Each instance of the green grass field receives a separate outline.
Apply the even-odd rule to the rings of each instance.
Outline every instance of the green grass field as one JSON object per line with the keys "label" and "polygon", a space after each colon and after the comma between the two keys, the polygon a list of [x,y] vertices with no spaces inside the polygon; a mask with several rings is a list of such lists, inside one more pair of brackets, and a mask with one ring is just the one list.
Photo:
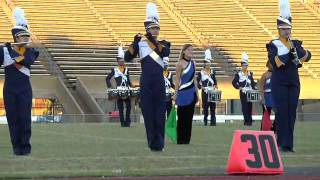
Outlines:
{"label": "green grass field", "polygon": [[[32,155],[25,157],[17,157],[12,154],[8,128],[4,125],[0,125],[0,178],[62,177],[81,176],[134,176],[167,175],[223,175],[227,160],[234,130],[248,128],[239,123],[232,123],[220,124],[216,127],[206,127],[195,123],[193,127],[191,145],[177,145],[167,140],[164,152],[150,152],[147,147],[145,134],[145,130],[143,124],[135,124],[130,128],[120,128],[118,123],[97,123],[77,124],[34,124],[32,133]],[[295,147],[296,153],[291,153],[281,154],[285,169],[289,167],[320,167],[320,145],[319,138],[320,122],[296,122],[295,141]],[[258,122],[248,129],[257,130],[259,126]]]}

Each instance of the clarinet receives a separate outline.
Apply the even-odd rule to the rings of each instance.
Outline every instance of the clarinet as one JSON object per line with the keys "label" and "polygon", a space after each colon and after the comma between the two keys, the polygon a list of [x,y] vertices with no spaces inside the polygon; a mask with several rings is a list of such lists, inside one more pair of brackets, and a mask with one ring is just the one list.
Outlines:
{"label": "clarinet", "polygon": [[292,62],[297,66],[299,66],[301,63],[298,57],[297,51],[296,48],[293,43],[290,36],[288,36],[288,41],[290,44],[290,50],[294,58],[293,58]]}

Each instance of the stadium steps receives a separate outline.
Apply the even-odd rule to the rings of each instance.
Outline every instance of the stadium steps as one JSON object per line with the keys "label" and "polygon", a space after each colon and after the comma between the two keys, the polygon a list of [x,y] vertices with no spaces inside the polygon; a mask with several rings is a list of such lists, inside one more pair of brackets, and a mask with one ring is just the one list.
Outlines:
{"label": "stadium steps", "polygon": [[[13,39],[11,33],[11,29],[12,27],[11,22],[8,17],[6,13],[3,11],[1,11],[0,14],[0,33],[1,31],[0,38],[0,44],[7,42],[13,42]],[[31,70],[31,75],[43,76],[44,75],[50,75],[46,68],[43,64],[42,62],[44,57],[43,56],[41,53],[39,57],[35,62]],[[2,67],[0,70],[0,75],[4,75],[4,70]]]}
{"label": "stadium steps", "polygon": [[[262,17],[271,25],[267,26],[267,30],[272,32],[272,34],[277,34],[277,32],[272,31],[275,26],[276,19],[278,14],[278,2],[269,0],[259,3],[253,0],[244,0],[238,1],[231,0],[211,1],[209,0],[201,1],[201,3],[190,0],[173,0],[172,2],[182,14],[184,14],[194,25],[194,27],[199,28],[205,36],[209,37],[211,43],[223,53],[229,53],[232,62],[239,64],[241,57],[241,53],[244,51],[248,52],[250,60],[250,66],[254,64],[261,69],[265,69],[265,67],[266,53],[265,44],[272,39],[270,35],[263,28],[258,26],[254,20],[248,16],[247,12],[240,8],[239,8],[241,4],[265,26],[264,22],[259,19]],[[312,36],[306,31],[305,22],[299,23],[295,21],[295,31],[304,34],[306,41],[312,42],[312,47],[316,47],[318,43],[313,43]],[[252,5],[252,7],[261,10],[258,12],[265,13],[260,16],[253,12],[250,9],[245,2],[249,1]],[[295,1],[293,8],[298,9],[300,14],[305,12]],[[303,76],[310,76],[308,68],[304,69],[301,69]],[[297,21],[301,19],[306,21],[315,18],[307,18],[300,15]],[[254,70],[259,77],[261,72],[254,68]],[[305,47],[309,47],[305,41]],[[313,24],[311,28],[316,27]],[[270,15],[276,16],[271,18]],[[313,32],[317,32],[317,30],[313,30]]]}
{"label": "stadium steps", "polygon": [[[313,64],[320,64],[320,56],[318,52],[320,48],[320,36],[318,32],[320,31],[320,18],[315,15],[314,13],[307,9],[303,3],[299,1],[290,1],[291,9],[291,13],[293,20],[293,24],[292,37],[303,41],[303,46],[311,51],[312,55],[312,59],[309,63],[305,63],[301,71],[305,71],[306,76],[319,77],[317,70]],[[247,10],[251,12],[257,19],[259,21],[274,34],[277,35],[277,29],[275,23],[279,13],[278,10],[278,1],[266,0],[261,4],[253,0],[239,0],[245,6]]]}

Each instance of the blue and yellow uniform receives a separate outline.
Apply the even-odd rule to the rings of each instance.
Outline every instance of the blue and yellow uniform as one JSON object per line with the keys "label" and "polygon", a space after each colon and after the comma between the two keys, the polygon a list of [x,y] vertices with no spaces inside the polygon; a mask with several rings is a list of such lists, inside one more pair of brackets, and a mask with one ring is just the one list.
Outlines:
{"label": "blue and yellow uniform", "polygon": [[[127,88],[132,87],[132,83],[131,82],[128,68],[124,66],[120,66],[112,69],[112,70],[106,78],[106,83],[108,88],[112,88],[111,83],[110,81],[113,76],[115,80],[117,88],[123,88],[123,87]],[[122,127],[130,127],[131,121],[130,117],[131,109],[131,102],[130,97],[129,97],[125,99],[119,98],[117,100],[117,105],[119,110],[120,122]],[[123,104],[125,103],[126,105],[126,118],[124,118],[124,108]]]}
{"label": "blue and yellow uniform", "polygon": [[153,3],[148,3],[147,8],[147,19],[144,23],[147,34],[142,38],[138,35],[136,35],[133,42],[129,47],[125,54],[125,61],[131,61],[139,54],[141,61],[141,67],[142,73],[140,79],[140,90],[141,108],[144,119],[144,122],[146,130],[149,149],[155,151],[161,151],[164,147],[164,130],[166,106],[165,97],[166,99],[165,88],[165,84],[163,74],[164,64],[168,62],[170,51],[170,43],[164,40],[159,42],[149,31],[149,29],[155,27],[160,28],[157,16],[153,16],[154,13],[149,13],[150,9],[152,10],[157,9]]}
{"label": "blue and yellow uniform", "polygon": [[[300,91],[300,83],[298,71],[298,68],[301,67],[301,64],[297,66],[293,61],[293,56],[290,50],[290,46],[286,40],[276,39],[267,44],[267,48],[269,60],[273,67],[272,79],[271,83],[272,87],[271,91],[274,102],[276,122],[276,128],[278,145],[285,151],[293,151],[293,137],[294,127],[296,116],[296,110],[298,102]],[[293,44],[297,49],[297,54],[299,58],[301,63],[309,61],[311,57],[311,53],[307,50],[302,47],[302,42],[298,40],[293,40]]]}
{"label": "blue and yellow uniform", "polygon": [[207,126],[208,109],[210,108],[210,113],[211,117],[210,124],[211,126],[215,126],[216,124],[216,115],[215,117],[216,103],[214,102],[208,102],[208,95],[205,91],[205,88],[213,88],[217,86],[217,81],[215,76],[215,72],[214,70],[211,74],[211,70],[208,71],[204,69],[199,72],[197,78],[198,84],[198,88],[201,89],[202,89],[202,104],[204,116],[204,125]]}
{"label": "blue and yellow uniform", "polygon": [[[32,89],[30,81],[30,72],[31,66],[37,58],[39,56],[39,52],[32,48],[26,48],[24,45],[11,47],[11,45],[7,43],[6,47],[0,47],[0,64],[4,67],[5,71],[5,80],[3,90],[3,95],[6,114],[8,124],[10,133],[10,136],[14,154],[17,155],[27,155],[31,153],[31,145],[30,141],[31,135],[31,120],[32,98]],[[12,29],[12,34],[16,43],[17,38],[21,36],[30,36],[27,25],[23,24],[18,24],[18,21],[16,26]],[[13,13],[16,14],[17,10]]]}
{"label": "blue and yellow uniform", "polygon": [[0,47],[0,63],[5,69],[5,79],[3,91],[4,98],[4,102],[6,113],[10,134],[13,150],[16,155],[28,155],[31,151],[31,146],[30,142],[31,134],[31,120],[32,98],[32,89],[31,84],[29,79],[31,66],[37,58],[39,54],[35,49],[29,48],[11,49],[11,47]]}
{"label": "blue and yellow uniform", "polygon": [[[252,124],[252,102],[248,102],[247,99],[247,94],[246,94],[248,90],[256,89],[256,83],[253,78],[253,74],[251,71],[245,70],[241,70],[235,74],[235,76],[232,82],[232,85],[237,89],[242,89],[238,92],[240,93],[240,97],[243,115],[244,117],[244,125],[248,125],[251,126]],[[248,65],[248,58],[245,52],[243,55],[241,63],[242,67],[247,67]]]}
{"label": "blue and yellow uniform", "polygon": [[298,70],[303,64],[311,59],[311,53],[302,47],[302,41],[296,40],[291,40],[291,30],[292,26],[291,22],[292,20],[290,12],[290,6],[288,1],[280,0],[280,15],[277,19],[277,23],[279,35],[279,38],[273,40],[266,45],[269,61],[272,65],[273,69],[271,80],[271,91],[274,102],[277,138],[278,145],[281,151],[288,152],[293,152],[293,140],[294,126],[296,118],[296,112],[300,91],[300,83]]}

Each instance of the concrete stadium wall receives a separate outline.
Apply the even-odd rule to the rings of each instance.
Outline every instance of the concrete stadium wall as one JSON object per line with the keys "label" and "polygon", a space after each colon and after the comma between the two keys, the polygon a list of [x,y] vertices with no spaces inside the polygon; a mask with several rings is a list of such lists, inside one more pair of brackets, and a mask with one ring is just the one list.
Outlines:
{"label": "concrete stadium wall", "polygon": [[[68,89],[64,84],[62,80],[56,77],[52,76],[31,76],[31,80],[33,91],[33,97],[36,98],[57,98],[62,105],[63,105],[65,115],[66,114],[83,114],[83,112],[80,107],[75,100]],[[4,80],[4,76],[0,76],[0,84],[1,88],[0,97],[3,98],[3,92],[2,94]]]}
{"label": "concrete stadium wall", "polygon": [[[87,119],[85,120],[88,121],[92,122],[97,121],[102,122],[106,119],[104,111],[100,107],[95,99],[90,93],[87,86],[85,84],[81,79],[82,78],[78,78],[76,84],[76,92],[78,95],[78,97],[82,99],[82,103],[83,101],[89,109],[90,113],[90,114],[94,114],[91,120]],[[89,118],[88,116],[87,118]]]}
{"label": "concrete stadium wall", "polygon": [[[116,101],[114,100],[108,100],[107,92],[107,88],[106,84],[105,77],[79,77],[78,79],[80,80],[87,89],[88,94],[90,94],[92,98],[98,101],[103,103],[103,105],[102,105],[98,103],[101,109],[107,116],[106,118],[109,122],[114,120],[112,118],[108,116],[108,114],[115,110],[116,106]],[[136,101],[132,99],[131,104],[131,116],[132,114],[131,120],[134,121],[138,121],[140,114],[141,114]],[[138,81],[137,79],[133,79],[133,81]]]}
{"label": "concrete stadium wall", "polygon": [[[105,77],[80,77],[86,85],[88,87],[88,91],[95,97],[107,97],[106,92],[107,88],[106,86]],[[315,85],[320,84],[320,79],[306,78],[301,78],[300,80],[301,86],[300,99],[320,99],[320,94],[318,89]],[[222,96],[221,99],[240,99],[239,95],[239,91],[235,89],[232,85],[232,83],[233,77],[218,77],[217,79],[219,88],[222,92]],[[139,79],[135,79],[132,81],[139,82]],[[254,77],[257,78],[261,78],[259,77]]]}
{"label": "concrete stadium wall", "polygon": [[[78,79],[82,82],[85,87],[87,87],[87,91],[93,99],[100,102],[103,101],[103,105],[101,104],[99,105],[101,110],[104,114],[108,115],[108,113],[114,110],[115,106],[115,101],[113,100],[107,100],[107,88],[105,80],[105,77],[78,77]],[[108,121],[111,120],[110,118],[106,117]]]}
{"label": "concrete stadium wall", "polygon": [[[79,77],[78,80],[76,92],[82,99],[90,109],[90,114],[94,114],[94,121],[103,121],[108,120],[107,114],[115,109],[115,100],[107,100],[105,77]],[[70,93],[69,89],[65,86],[61,79],[51,76],[31,76],[31,81],[33,88],[33,98],[58,98],[64,108],[65,114],[85,114],[85,113],[78,103],[74,96]],[[241,108],[239,100],[239,92],[232,87],[231,82],[233,77],[221,77],[223,78],[218,78],[219,88],[222,92],[222,99],[234,99],[232,113],[231,110],[231,104],[228,100],[228,105],[227,114],[241,114]],[[318,93],[315,85],[320,83],[319,79],[303,78],[301,81],[301,94],[300,99],[308,99],[303,102],[311,102],[308,98],[319,99],[320,93]],[[297,112],[305,114],[303,117],[299,116],[300,120],[309,119],[319,119],[319,115],[317,114],[320,104],[320,103],[316,101],[312,103],[300,103],[301,107]],[[96,100],[100,98],[103,99],[107,102],[104,107],[99,106]],[[259,104],[255,103],[253,112],[260,113],[261,109]],[[139,114],[140,112],[139,108],[132,108],[132,113],[133,114]],[[2,92],[3,81],[4,77],[0,76],[0,87]],[[134,79],[135,83],[139,81],[138,79]],[[2,94],[0,91],[0,96],[2,99]],[[132,102],[132,107],[134,107],[134,102]]]}

